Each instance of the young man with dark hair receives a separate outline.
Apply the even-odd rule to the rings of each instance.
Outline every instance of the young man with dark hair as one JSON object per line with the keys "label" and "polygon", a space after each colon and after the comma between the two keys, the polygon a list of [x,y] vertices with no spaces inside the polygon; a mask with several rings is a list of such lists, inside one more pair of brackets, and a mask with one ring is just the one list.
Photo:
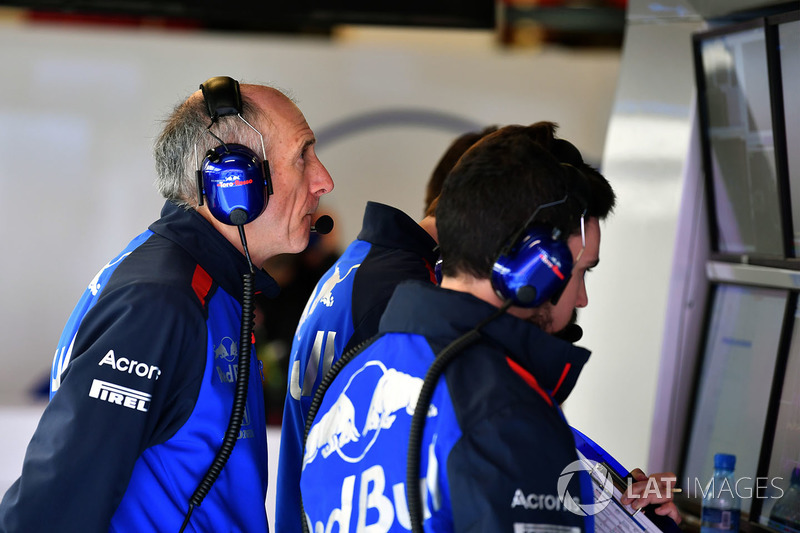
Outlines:
{"label": "young man with dark hair", "polygon": [[[600,223],[613,209],[615,196],[609,184],[597,171],[586,168],[573,145],[554,138],[551,122],[527,126],[508,126],[482,139],[464,154],[446,180],[435,212],[443,265],[441,286],[415,282],[402,283],[395,291],[380,322],[379,336],[355,354],[346,355],[309,417],[314,418],[305,442],[301,481],[302,501],[309,531],[353,530],[406,531],[415,517],[424,519],[427,531],[592,531],[593,517],[579,515],[559,497],[559,479],[565,468],[578,459],[573,434],[559,406],[571,390],[590,353],[553,335],[568,325],[574,309],[589,304],[583,276],[599,262]],[[543,271],[564,280],[554,284],[525,279],[529,290],[505,290],[510,276],[499,256],[536,246],[560,251],[560,255],[537,251],[522,270],[538,262],[556,261]],[[586,474],[574,476],[567,489],[582,502],[593,500]],[[411,427],[413,413],[424,425]],[[545,235],[537,241],[525,237],[534,234]]]}

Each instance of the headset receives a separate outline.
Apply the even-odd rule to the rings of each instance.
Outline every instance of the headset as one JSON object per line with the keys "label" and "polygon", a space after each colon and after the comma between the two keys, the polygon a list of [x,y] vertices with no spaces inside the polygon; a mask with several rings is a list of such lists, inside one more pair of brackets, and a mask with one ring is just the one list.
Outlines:
{"label": "headset", "polygon": [[[206,131],[220,142],[219,146],[208,151],[196,174],[198,193],[198,205],[203,205],[203,197],[207,197],[209,210],[216,219],[225,224],[237,226],[249,268],[242,276],[243,285],[242,308],[237,376],[234,391],[233,405],[224,437],[214,459],[189,500],[189,506],[179,532],[186,530],[194,509],[200,506],[227,462],[237,441],[245,411],[250,371],[251,344],[255,306],[254,301],[254,267],[250,257],[245,236],[244,225],[258,217],[265,209],[272,190],[270,175],[261,133],[242,117],[242,104],[239,82],[229,77],[214,77],[200,85],[211,121]],[[244,145],[223,142],[211,129],[221,116],[235,115],[260,136],[263,157],[259,158],[254,152]],[[195,159],[197,164],[197,145],[195,144]]]}
{"label": "headset", "polygon": [[[207,151],[201,164],[197,164],[197,148],[195,144],[195,153],[198,205],[203,205],[203,198],[207,199],[208,209],[216,219],[226,224],[239,226],[251,222],[263,212],[273,191],[270,173],[263,140],[263,135],[242,116],[242,103],[239,82],[227,76],[213,77],[200,85],[211,121],[206,131],[220,142],[220,145]],[[248,147],[241,144],[223,142],[211,129],[222,116],[236,115],[260,137],[262,153],[260,157]]]}
{"label": "headset", "polygon": [[[572,253],[565,240],[569,234],[558,228],[535,224],[536,217],[541,210],[566,203],[572,195],[581,207],[580,224],[583,247],[585,248],[585,236],[584,219],[587,212],[587,186],[584,175],[570,163],[564,163],[561,154],[555,153],[561,163],[566,182],[566,192],[563,198],[537,206],[532,215],[512,235],[501,249],[494,263],[490,277],[492,286],[503,303],[499,308],[469,331],[454,340],[436,355],[423,380],[412,417],[406,460],[406,499],[412,533],[423,533],[423,504],[419,488],[421,443],[429,405],[439,378],[448,364],[469,346],[481,339],[481,330],[485,325],[503,315],[512,305],[529,308],[538,306],[548,300],[555,303],[569,280],[573,265]],[[579,152],[568,141],[563,141],[578,153],[578,159],[570,158],[577,163],[582,163]]]}
{"label": "headset", "polygon": [[[538,306],[548,300],[555,304],[570,278],[573,266],[572,253],[566,241],[570,234],[558,228],[535,224],[536,217],[542,209],[567,203],[571,195],[581,207],[580,226],[583,248],[585,248],[585,231],[584,220],[587,213],[588,184],[584,175],[576,166],[584,164],[579,151],[568,141],[554,139],[552,151],[561,164],[566,184],[564,198],[538,205],[532,214],[511,236],[500,250],[494,263],[490,277],[492,286],[502,303],[497,309],[466,333],[457,338],[435,355],[434,361],[428,369],[419,392],[411,423],[406,461],[406,499],[412,533],[423,533],[423,504],[419,488],[421,442],[429,405],[438,380],[448,364],[469,346],[481,339],[481,329],[504,314],[512,305],[529,308]],[[331,368],[323,378],[312,399],[306,420],[303,441],[303,448],[325,393],[341,369],[380,335],[376,335],[345,353]],[[301,497],[301,526],[304,533],[309,532]],[[437,284],[441,284],[442,262],[441,257],[436,264]],[[581,338],[580,328],[576,326],[579,333],[568,341],[573,342]]]}
{"label": "headset", "polygon": [[[518,230],[520,236],[509,240],[508,244],[504,246],[494,263],[491,275],[492,286],[501,301],[511,300],[514,305],[527,308],[539,306],[564,288],[571,274],[573,263],[572,254],[566,242],[561,237],[561,231],[557,228],[536,225]],[[565,202],[567,198],[541,206],[544,207]]]}
{"label": "headset", "polygon": [[560,162],[567,182],[567,191],[564,197],[558,200],[539,205],[525,223],[516,230],[501,249],[494,263],[490,277],[492,286],[499,298],[504,301],[510,300],[514,306],[528,308],[537,307],[549,300],[555,304],[568,283],[573,267],[573,257],[566,241],[570,234],[555,227],[550,227],[535,223],[536,217],[542,209],[566,203],[571,195],[576,198],[582,209],[580,217],[580,226],[583,245],[585,248],[585,237],[584,220],[586,212],[585,178],[578,169],[569,163]]}

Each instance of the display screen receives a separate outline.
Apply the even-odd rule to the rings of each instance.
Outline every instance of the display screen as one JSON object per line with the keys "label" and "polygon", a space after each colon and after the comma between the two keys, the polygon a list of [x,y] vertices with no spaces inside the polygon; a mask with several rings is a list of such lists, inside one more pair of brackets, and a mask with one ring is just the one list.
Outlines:
{"label": "display screen", "polygon": [[788,162],[788,172],[791,184],[790,188],[793,217],[794,249],[795,258],[800,255],[800,149],[800,93],[798,89],[800,85],[800,19],[779,25],[779,42],[784,108],[784,116]]}
{"label": "display screen", "polygon": [[719,284],[715,287],[697,389],[681,482],[688,498],[702,499],[702,491],[712,476],[714,453],[727,453],[736,455],[735,477],[742,480],[736,489],[742,497],[742,512],[749,512],[754,486],[777,357],[788,297],[788,290],[771,289]]}
{"label": "display screen", "polygon": [[[783,379],[776,426],[769,464],[767,490],[759,522],[765,525],[770,525],[778,531],[784,531],[780,516],[773,516],[774,507],[788,492],[793,469],[800,467],[800,307],[795,311],[793,334],[784,379]],[[797,527],[800,527],[800,505],[797,505],[795,514]]]}
{"label": "display screen", "polygon": [[705,37],[699,40],[699,56],[704,90],[699,93],[706,112],[706,129],[703,133],[708,153],[708,171],[711,179],[711,194],[714,204],[718,252],[784,257],[784,252],[775,156],[765,33],[763,26],[725,34]]}

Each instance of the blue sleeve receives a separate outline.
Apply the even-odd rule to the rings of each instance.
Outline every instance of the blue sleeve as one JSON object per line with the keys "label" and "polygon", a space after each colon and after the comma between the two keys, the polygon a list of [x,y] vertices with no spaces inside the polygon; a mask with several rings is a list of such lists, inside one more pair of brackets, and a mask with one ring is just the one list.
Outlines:
{"label": "blue sleeve", "polygon": [[588,459],[598,462],[604,462],[622,477],[628,476],[630,472],[603,448],[601,446],[577,429],[572,427],[573,432],[577,449]]}
{"label": "blue sleeve", "polygon": [[302,442],[304,431],[304,414],[308,410],[302,408],[301,402],[308,399],[304,396],[299,400],[295,400],[290,393],[287,393],[284,407],[276,488],[276,503],[275,526],[276,531],[289,533],[302,531],[301,518],[301,507],[299,486],[302,460]]}
{"label": "blue sleeve", "polygon": [[277,479],[275,525],[278,532],[298,532],[302,531],[301,522],[300,479],[302,459],[302,447],[306,418],[315,393],[324,376],[341,356],[344,344],[352,330],[349,313],[338,318],[333,313],[316,316],[312,320],[299,326],[290,356],[288,384],[282,420],[281,437]]}
{"label": "blue sleeve", "polygon": [[81,322],[72,347],[71,359],[62,376],[61,384],[44,412],[27,449],[21,476],[7,492],[0,506],[0,530],[6,532],[107,531],[112,517],[125,492],[136,461],[145,448],[165,441],[183,424],[190,414],[198,393],[205,363],[205,320],[200,307],[189,295],[160,287],[146,287],[129,285],[102,295]]}
{"label": "blue sleeve", "polygon": [[301,522],[300,491],[299,487],[303,437],[306,417],[313,397],[323,377],[341,356],[353,333],[352,301],[354,280],[364,254],[369,250],[369,244],[356,241],[347,250],[336,264],[321,278],[307,304],[293,340],[289,363],[288,384],[282,420],[281,439],[277,480],[275,525],[278,532],[301,532]]}

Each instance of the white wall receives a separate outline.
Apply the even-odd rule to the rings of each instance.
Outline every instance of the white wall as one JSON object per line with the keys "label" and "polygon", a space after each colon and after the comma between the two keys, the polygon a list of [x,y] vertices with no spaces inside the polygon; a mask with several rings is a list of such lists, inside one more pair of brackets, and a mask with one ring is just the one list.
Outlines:
{"label": "white wall", "polygon": [[[390,203],[419,218],[424,185],[436,160],[458,131],[452,124],[477,125],[557,121],[562,136],[573,141],[593,163],[602,160],[610,116],[614,107],[622,57],[615,51],[580,52],[553,48],[524,52],[499,50],[492,45],[491,35],[483,32],[363,31],[335,41],[313,39],[122,29],[107,30],[0,24],[0,161],[0,244],[4,252],[0,265],[0,405],[23,406],[29,403],[27,389],[48,372],[60,331],[77,298],[98,269],[130,239],[156,217],[162,203],[154,190],[150,147],[162,117],[201,82],[214,75],[230,75],[243,81],[272,83],[289,90],[320,137],[318,153],[334,177],[336,188],[323,204],[338,213],[337,226],[345,242],[356,236],[367,198]],[[620,196],[619,212],[604,226],[601,266],[588,277],[591,306],[580,314],[588,334],[581,343],[595,352],[567,407],[567,416],[630,467],[646,465],[667,281],[680,189],[680,177],[642,163],[633,174],[610,165],[606,173]],[[390,124],[347,136],[334,136],[336,126],[361,114],[414,109],[423,117],[410,125]],[[640,142],[661,143],[674,132],[639,123]]]}
{"label": "white wall", "polygon": [[[638,466],[650,472],[677,471],[678,463],[663,461],[663,439],[673,436],[681,421],[670,420],[662,409],[657,420],[654,414],[662,381],[676,378],[666,375],[673,364],[673,352],[664,353],[665,343],[676,339],[664,337],[671,278],[684,273],[673,269],[675,259],[687,258],[687,240],[676,241],[676,229],[685,180],[694,114],[694,79],[690,34],[702,27],[703,20],[687,9],[669,8],[681,0],[656,4],[643,0],[633,0],[628,6],[628,18],[618,86],[606,140],[603,161],[604,172],[618,192],[618,208],[604,228],[601,250],[601,264],[591,282],[590,305],[580,320],[586,332],[585,343],[595,352],[565,410],[573,424],[598,438],[630,468]],[[659,452],[647,454],[643,442]]]}
{"label": "white wall", "polygon": [[107,30],[0,24],[0,125],[0,241],[4,250],[0,276],[0,362],[0,404],[26,404],[26,387],[48,370],[60,331],[77,298],[99,268],[129,240],[157,217],[162,202],[154,189],[150,148],[162,117],[209,76],[227,74],[244,81],[274,83],[296,97],[311,126],[321,135],[317,153],[333,175],[337,187],[323,202],[338,213],[337,226],[346,242],[358,232],[365,202],[370,199],[392,203],[415,217],[421,216],[424,185],[436,160],[458,131],[421,124],[379,126],[347,136],[334,136],[334,127],[363,114],[402,109],[421,111],[429,123],[442,123],[442,113],[469,125],[524,123],[547,119],[561,123],[561,134],[583,148],[589,159],[599,162],[619,65],[618,52],[583,53],[554,50],[537,53],[502,52],[491,47],[491,35],[483,32],[441,32],[441,44],[427,32],[412,32],[407,44],[368,35],[341,41],[115,29]]}

